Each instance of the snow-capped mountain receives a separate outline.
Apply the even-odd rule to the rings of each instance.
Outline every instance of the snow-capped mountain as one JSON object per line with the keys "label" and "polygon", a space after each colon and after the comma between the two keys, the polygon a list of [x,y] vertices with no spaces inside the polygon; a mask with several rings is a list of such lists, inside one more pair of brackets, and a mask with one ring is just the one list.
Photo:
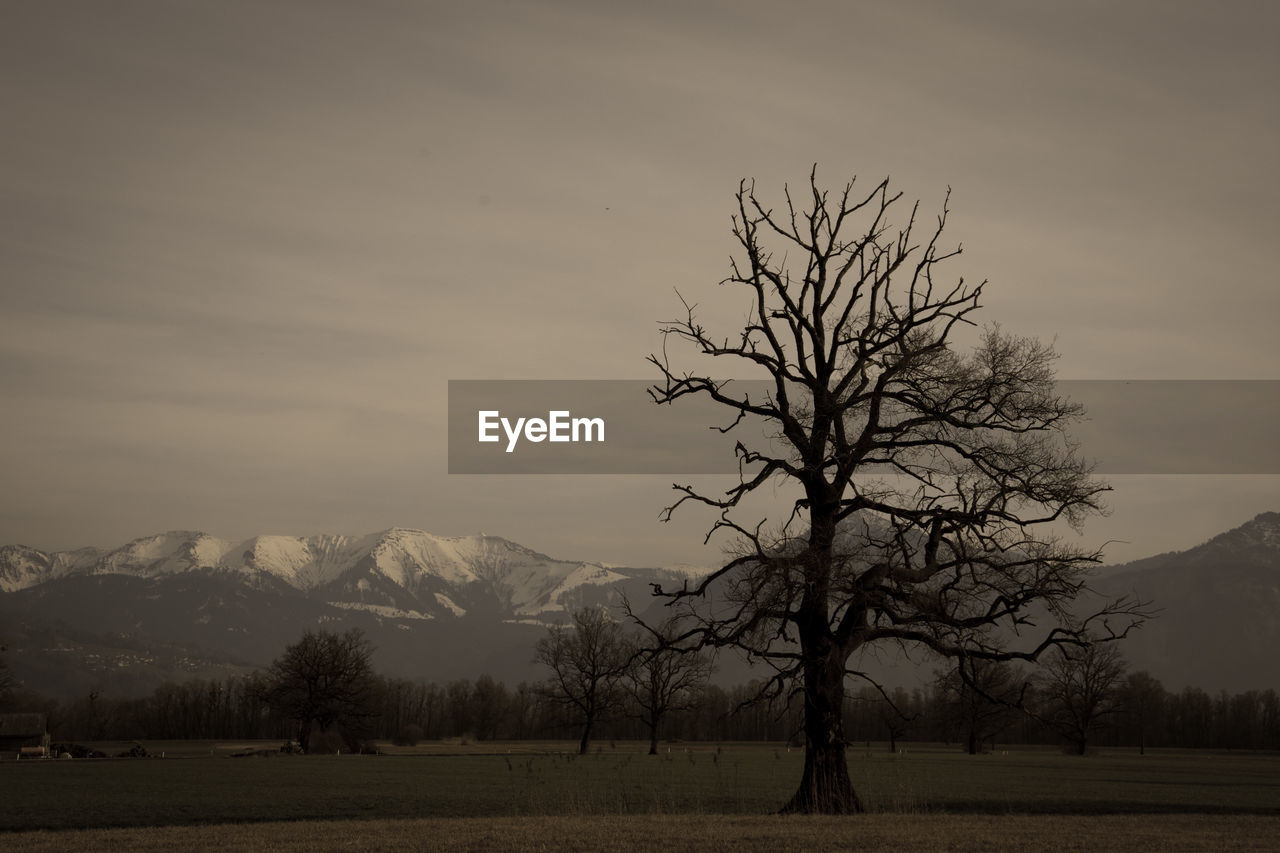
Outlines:
{"label": "snow-capped mountain", "polygon": [[[117,681],[139,661],[137,649],[185,649],[177,658],[262,666],[308,629],[362,627],[378,650],[378,664],[390,674],[432,678],[471,677],[483,672],[513,681],[541,677],[531,665],[533,645],[549,624],[565,620],[568,611],[587,604],[617,604],[625,595],[642,607],[649,603],[650,583],[678,582],[701,571],[693,567],[643,568],[555,559],[500,537],[483,535],[444,537],[417,530],[394,528],[365,536],[318,535],[306,537],[262,535],[238,543],[193,531],[173,531],[137,539],[117,548],[47,553],[20,545],[0,547],[0,640],[9,645],[12,664],[34,688],[64,665],[57,649],[93,647],[94,666],[45,688],[66,695],[107,674]],[[142,683],[183,677],[172,665]]]}
{"label": "snow-capped mountain", "polygon": [[[63,578],[100,575],[122,575],[149,579],[198,571],[232,574],[255,586],[279,582],[296,591],[348,608],[405,608],[406,612],[461,616],[466,612],[465,602],[484,598],[512,617],[531,617],[565,610],[566,595],[583,586],[607,586],[627,581],[636,570],[606,564],[557,560],[502,538],[484,535],[444,537],[417,530],[394,528],[362,537],[327,535],[301,537],[262,535],[237,543],[194,531],[175,531],[139,538],[109,552],[93,549],[48,553],[19,545],[0,547],[0,592],[14,592]],[[697,570],[682,566],[670,570],[673,577]]]}
{"label": "snow-capped mountain", "polygon": [[91,570],[103,553],[93,547],[50,554],[22,545],[0,546],[0,592],[8,592],[25,588],[72,573]]}

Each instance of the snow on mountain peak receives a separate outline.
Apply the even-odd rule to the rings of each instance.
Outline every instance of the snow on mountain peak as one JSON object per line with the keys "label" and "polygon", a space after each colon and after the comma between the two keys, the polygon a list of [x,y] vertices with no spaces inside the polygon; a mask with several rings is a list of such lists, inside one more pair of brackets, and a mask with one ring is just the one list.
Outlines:
{"label": "snow on mountain peak", "polygon": [[1275,559],[1271,552],[1280,551],[1280,512],[1263,512],[1238,527],[1215,536],[1198,548],[1211,550],[1224,549],[1242,552],[1252,552],[1261,557]]}
{"label": "snow on mountain peak", "polygon": [[1252,529],[1258,533],[1261,539],[1269,544],[1280,546],[1280,512],[1265,512],[1258,515],[1244,526]]}
{"label": "snow on mountain peak", "polygon": [[330,583],[352,568],[376,546],[377,534],[364,537],[353,537],[338,535],[316,535],[308,537],[295,537],[279,535],[264,535],[255,537],[234,548],[221,563],[222,568],[249,573],[257,572],[273,576],[299,589],[308,590]]}
{"label": "snow on mountain peak", "polygon": [[1280,513],[1272,512],[1264,512],[1247,522],[1235,531],[1244,540],[1252,547],[1264,552],[1275,552],[1280,551]]}
{"label": "snow on mountain peak", "polygon": [[19,545],[7,545],[0,548],[0,591],[11,592],[44,582],[55,577],[54,562],[49,555],[27,546]]}
{"label": "snow on mountain peak", "polygon": [[713,568],[683,563],[676,563],[662,566],[664,570],[672,574],[691,579],[696,579],[704,577],[717,570]]}
{"label": "snow on mountain peak", "polygon": [[102,557],[93,568],[93,573],[128,574],[147,577],[215,566],[232,544],[197,531],[170,531],[136,539]]}
{"label": "snow on mountain peak", "polygon": [[[557,560],[506,539],[481,533],[462,536],[442,536],[415,529],[395,527],[365,536],[321,535],[308,536],[262,535],[235,543],[195,531],[173,531],[140,538],[108,552],[94,549],[49,554],[21,546],[0,548],[0,591],[11,592],[73,574],[125,574],[147,578],[201,570],[242,576],[252,582],[269,578],[305,593],[317,593],[342,608],[432,613],[438,616],[462,616],[475,608],[494,606],[514,616],[535,616],[546,611],[566,611],[578,601],[611,594],[603,589],[630,578],[631,570],[610,564]],[[695,576],[705,571],[681,566],[672,571],[682,576]]]}

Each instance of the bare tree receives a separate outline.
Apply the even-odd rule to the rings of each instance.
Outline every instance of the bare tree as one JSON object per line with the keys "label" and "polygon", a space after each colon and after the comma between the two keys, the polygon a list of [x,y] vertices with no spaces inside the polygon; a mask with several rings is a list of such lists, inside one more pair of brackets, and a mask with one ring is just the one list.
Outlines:
{"label": "bare tree", "polygon": [[1026,693],[1027,682],[1013,663],[982,659],[960,659],[956,668],[940,673],[937,681],[945,722],[959,733],[969,755],[979,754],[984,745],[1010,726],[1023,713],[1019,710]]}
{"label": "bare tree", "polygon": [[1137,735],[1140,755],[1144,755],[1150,729],[1154,720],[1159,717],[1166,693],[1160,681],[1146,671],[1139,671],[1128,675],[1123,685],[1121,701]]}
{"label": "bare tree", "polygon": [[630,655],[630,665],[625,669],[622,685],[637,711],[635,715],[648,728],[650,736],[649,755],[657,755],[659,731],[662,720],[669,712],[692,709],[698,702],[699,692],[713,671],[713,664],[709,655],[699,650],[682,649],[672,645],[672,639],[678,634],[675,623],[669,621],[655,628],[643,625],[649,635],[636,640]]}
{"label": "bare tree", "polygon": [[491,740],[496,739],[509,710],[510,701],[504,684],[497,682],[488,674],[482,674],[476,681],[472,693],[474,730],[478,740]]}
{"label": "bare tree", "polygon": [[[19,685],[16,679],[12,674],[5,659],[0,656],[0,703],[8,699],[8,698]],[[0,646],[0,655],[2,655],[7,651],[7,646]]]}
{"label": "bare tree", "polygon": [[474,734],[473,729],[474,714],[473,689],[471,682],[465,679],[456,679],[445,686],[444,690],[447,715],[453,735],[461,737],[465,735]]}
{"label": "bare tree", "polygon": [[[819,187],[814,169],[800,205],[787,190],[780,213],[758,201],[753,182],[740,184],[732,230],[741,251],[724,283],[744,291],[750,303],[744,326],[725,336],[706,329],[687,303],[684,317],[665,324],[662,354],[650,356],[663,378],[650,392],[660,404],[702,394],[727,408],[727,432],[744,422],[762,424],[773,433],[773,444],[742,435],[736,444],[740,481],[722,495],[676,484],[680,497],[664,512],[666,520],[687,501],[712,507],[719,513],[706,538],[726,531],[734,540],[731,560],[699,582],[664,594],[681,617],[699,620],[681,639],[684,644],[737,647],[777,668],[769,686],[777,695],[798,683],[804,699],[805,762],[801,783],[784,811],[841,813],[861,810],[848,773],[841,713],[851,655],[867,646],[886,643],[923,646],[945,656],[995,660],[1031,660],[1055,646],[1076,643],[1088,627],[1119,637],[1142,617],[1134,602],[1110,602],[1090,617],[1074,618],[1067,608],[1100,555],[1041,532],[1061,521],[1077,526],[1099,508],[1104,490],[1063,433],[1083,410],[1054,393],[1052,348],[990,329],[969,353],[957,352],[950,340],[957,327],[972,322],[984,285],[943,284],[940,267],[961,251],[941,248],[947,205],[922,241],[917,238],[917,204],[896,231],[888,222],[900,194],[890,193],[888,180],[855,197],[853,181],[833,196]],[[771,389],[756,396],[712,375],[674,368],[669,350],[685,345],[710,363],[753,370]],[[780,524],[743,516],[743,498],[780,481],[797,492],[791,514]]]}
{"label": "bare tree", "polygon": [[269,667],[265,698],[274,709],[297,722],[297,740],[304,752],[311,749],[313,729],[324,732],[336,727],[351,748],[355,746],[379,711],[378,682],[370,662],[372,650],[359,629],[352,629],[340,634],[326,631],[306,632],[298,642],[289,646]]}
{"label": "bare tree", "polygon": [[889,752],[895,755],[898,751],[898,743],[908,732],[911,726],[917,722],[918,714],[909,709],[911,698],[902,687],[898,687],[879,704],[880,721],[889,736]]}
{"label": "bare tree", "polygon": [[1043,662],[1040,677],[1040,690],[1045,706],[1041,712],[1044,721],[1070,743],[1075,754],[1086,755],[1090,735],[1100,727],[1109,723],[1121,709],[1121,688],[1127,666],[1116,646],[1090,643],[1080,647],[1055,649]]}
{"label": "bare tree", "polygon": [[859,727],[867,733],[866,737],[868,749],[873,738],[869,733],[876,732],[876,737],[887,736],[889,753],[894,754],[898,753],[898,743],[920,719],[919,702],[901,686],[887,693],[875,686],[863,686],[856,695],[847,698],[843,724],[847,727]]}
{"label": "bare tree", "polygon": [[628,656],[620,626],[602,608],[586,607],[572,613],[573,626],[549,626],[547,635],[538,641],[534,659],[552,670],[552,678],[542,686],[543,696],[570,709],[582,727],[579,754],[587,754],[590,738],[594,725],[615,711],[621,698],[619,682],[628,665]]}

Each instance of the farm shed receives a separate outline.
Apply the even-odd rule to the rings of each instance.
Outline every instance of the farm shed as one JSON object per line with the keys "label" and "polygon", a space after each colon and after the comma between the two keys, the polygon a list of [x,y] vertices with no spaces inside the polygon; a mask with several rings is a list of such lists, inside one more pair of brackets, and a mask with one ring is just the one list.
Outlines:
{"label": "farm shed", "polygon": [[0,713],[0,757],[8,759],[35,754],[43,755],[47,754],[48,740],[45,715],[41,713]]}

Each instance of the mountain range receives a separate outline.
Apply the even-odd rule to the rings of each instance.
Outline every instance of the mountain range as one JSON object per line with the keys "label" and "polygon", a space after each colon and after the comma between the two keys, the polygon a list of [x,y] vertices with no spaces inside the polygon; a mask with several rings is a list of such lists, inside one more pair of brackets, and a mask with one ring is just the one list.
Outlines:
{"label": "mountain range", "polygon": [[[97,687],[121,696],[145,692],[164,681],[238,673],[267,664],[307,629],[361,627],[376,648],[375,665],[389,675],[444,681],[487,673],[510,684],[543,677],[532,661],[534,645],[549,624],[565,620],[568,612],[585,604],[650,603],[650,583],[676,584],[707,571],[687,566],[641,568],[555,559],[496,536],[443,537],[417,530],[394,528],[366,536],[259,536],[237,543],[188,530],[143,537],[113,550],[90,548],[49,553],[19,545],[0,547],[0,638],[13,673],[30,689],[67,698]],[[1280,539],[1280,513],[1265,513],[1199,546],[1101,570],[1092,586],[1103,595],[1133,594],[1151,603],[1160,613],[1123,643],[1132,669],[1147,669],[1173,690],[1190,684],[1213,691],[1280,686]],[[888,682],[911,682],[906,673],[884,673]]]}
{"label": "mountain range", "polygon": [[375,665],[387,674],[443,680],[488,674],[512,682],[540,677],[532,665],[533,646],[549,624],[566,620],[569,611],[588,604],[618,604],[624,595],[638,602],[648,597],[650,583],[677,583],[700,570],[686,566],[635,568],[555,559],[496,536],[443,537],[416,530],[394,528],[366,536],[261,536],[235,543],[192,531],[175,531],[137,539],[117,549],[85,549],[48,553],[21,545],[0,547],[0,640],[9,647],[10,666],[27,687],[56,695],[74,695],[94,684],[119,692],[145,690],[165,680],[217,675],[265,665],[307,629],[361,627],[376,648]]}

